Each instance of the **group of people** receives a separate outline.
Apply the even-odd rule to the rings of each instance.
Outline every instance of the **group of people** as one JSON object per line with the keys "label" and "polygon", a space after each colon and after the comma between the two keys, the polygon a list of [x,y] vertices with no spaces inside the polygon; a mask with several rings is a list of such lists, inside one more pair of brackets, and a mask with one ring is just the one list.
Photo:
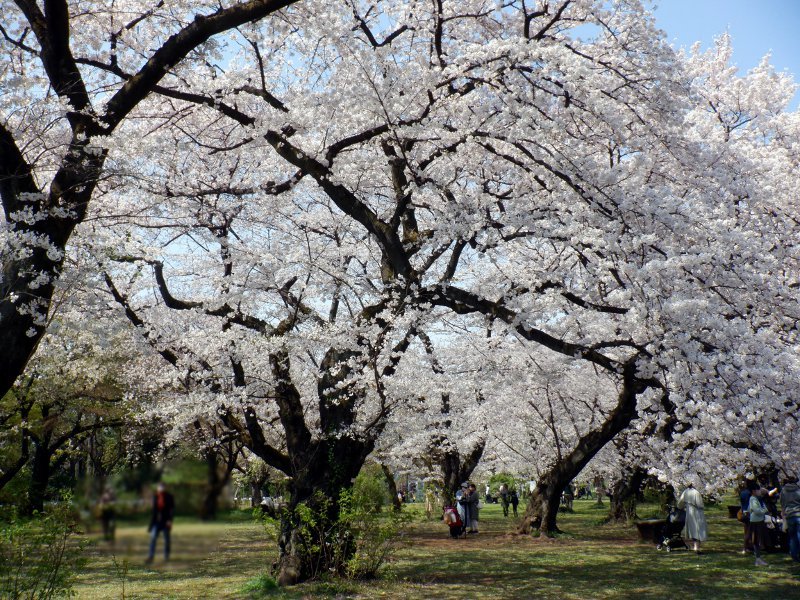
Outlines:
{"label": "group of people", "polygon": [[480,507],[479,506],[480,498],[475,485],[464,481],[461,485],[455,496],[457,502],[458,512],[467,534],[478,534],[479,514]]}
{"label": "group of people", "polygon": [[[744,546],[741,554],[753,553],[756,566],[766,566],[767,562],[763,558],[763,552],[766,548],[774,546],[770,541],[771,535],[777,535],[776,527],[781,527],[787,536],[790,555],[795,562],[800,562],[800,488],[797,477],[790,476],[785,478],[781,490],[776,487],[771,490],[755,481],[749,481],[740,494],[740,507],[739,518],[744,524]],[[701,555],[701,544],[708,539],[708,530],[702,495],[690,484],[679,497],[677,507],[685,511],[685,535],[689,542],[690,549]],[[780,513],[777,507],[780,502]]]}
{"label": "group of people", "polygon": [[509,506],[511,506],[513,510],[513,516],[517,518],[517,511],[519,502],[519,498],[516,489],[509,489],[507,485],[504,483],[500,486],[498,494],[505,518],[509,516]]}
{"label": "group of people", "polygon": [[[739,518],[744,525],[744,544],[742,554],[753,553],[756,566],[767,566],[766,562],[762,557],[762,551],[771,545],[771,537],[776,534],[776,522],[786,533],[791,557],[796,562],[800,562],[800,488],[797,477],[790,476],[784,479],[782,489],[776,487],[771,490],[756,481],[749,481],[740,493],[740,509]],[[779,500],[781,509],[779,514],[777,504]]]}

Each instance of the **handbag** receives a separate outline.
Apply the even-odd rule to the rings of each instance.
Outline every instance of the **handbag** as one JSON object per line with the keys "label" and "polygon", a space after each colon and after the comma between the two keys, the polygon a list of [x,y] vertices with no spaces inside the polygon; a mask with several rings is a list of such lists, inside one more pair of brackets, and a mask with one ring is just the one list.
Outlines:
{"label": "handbag", "polygon": [[745,512],[740,508],[737,513],[737,520],[743,523],[748,523],[749,521],[749,513]]}

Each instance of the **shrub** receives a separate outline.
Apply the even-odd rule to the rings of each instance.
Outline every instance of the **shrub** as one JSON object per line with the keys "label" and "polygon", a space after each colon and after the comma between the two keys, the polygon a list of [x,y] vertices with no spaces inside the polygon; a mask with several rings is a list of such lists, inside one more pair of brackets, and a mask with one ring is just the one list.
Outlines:
{"label": "shrub", "polygon": [[75,575],[85,561],[82,554],[83,545],[75,543],[73,539],[77,531],[75,517],[71,509],[69,500],[53,506],[46,514],[37,514],[31,519],[23,519],[14,511],[3,515],[0,533],[0,598],[25,598],[29,600],[42,600],[69,595]]}
{"label": "shrub", "polygon": [[385,477],[382,471],[378,465],[366,465],[355,479],[352,490],[352,503],[362,511],[380,512],[389,499],[389,492]]}
{"label": "shrub", "polygon": [[504,482],[509,490],[516,489],[518,483],[514,476],[508,473],[498,473],[490,477],[489,484],[490,488],[493,493],[497,492]]}
{"label": "shrub", "polygon": [[373,578],[399,548],[404,536],[404,530],[412,518],[406,512],[391,512],[382,516],[368,505],[360,504],[354,490],[341,492],[340,501],[339,527],[351,534],[355,549],[347,561],[345,573],[349,578],[358,579]]}
{"label": "shrub", "polygon": [[[282,510],[282,518],[292,520],[295,524],[294,530],[310,579],[316,579],[322,576],[342,576],[352,579],[365,579],[374,577],[396,551],[402,542],[404,529],[411,519],[407,513],[390,511],[386,513],[380,511],[370,494],[364,494],[362,488],[358,493],[353,489],[342,491],[339,498],[338,519],[332,523],[326,515],[330,513],[331,500],[320,493],[315,494],[310,501],[297,506],[292,515]],[[277,541],[281,530],[281,522],[255,509],[254,514],[264,527],[268,538]]]}

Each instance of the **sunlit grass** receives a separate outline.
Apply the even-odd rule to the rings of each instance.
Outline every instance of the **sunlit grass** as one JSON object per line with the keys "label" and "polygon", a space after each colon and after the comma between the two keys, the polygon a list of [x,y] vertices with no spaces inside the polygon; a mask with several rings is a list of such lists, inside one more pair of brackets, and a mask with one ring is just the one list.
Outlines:
{"label": "sunlit grass", "polygon": [[[90,561],[76,588],[79,598],[121,598],[124,579],[126,598],[305,598],[328,597],[386,598],[554,598],[573,599],[602,598],[800,598],[800,568],[785,555],[768,555],[768,568],[755,568],[751,557],[740,556],[742,525],[728,518],[723,506],[707,510],[711,537],[702,556],[684,551],[660,553],[651,545],[637,542],[636,529],[615,525],[599,525],[606,508],[596,508],[591,501],[577,501],[575,514],[561,515],[560,525],[565,534],[552,540],[513,535],[514,521],[503,517],[499,506],[488,506],[481,511],[481,534],[451,541],[441,521],[425,521],[418,506],[407,507],[419,517],[412,526],[402,548],[384,576],[373,582],[324,581],[305,584],[286,590],[272,590],[267,575],[276,553],[273,543],[264,539],[262,528],[246,521],[208,524],[179,520],[174,528],[172,560],[165,565],[159,554],[153,567],[146,567],[147,534],[144,526],[120,527],[114,549],[99,540],[91,550]],[[644,506],[641,514],[654,514],[655,507]]]}

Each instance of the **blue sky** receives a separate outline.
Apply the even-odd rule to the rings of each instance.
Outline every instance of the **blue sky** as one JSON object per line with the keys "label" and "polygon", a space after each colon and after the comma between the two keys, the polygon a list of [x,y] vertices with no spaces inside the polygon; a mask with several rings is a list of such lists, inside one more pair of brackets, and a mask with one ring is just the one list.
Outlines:
{"label": "blue sky", "polygon": [[[800,0],[657,0],[655,13],[658,26],[667,33],[667,38],[677,47],[689,47],[696,41],[701,41],[704,47],[709,47],[717,35],[728,31],[732,37],[734,50],[734,61],[743,73],[757,65],[763,55],[772,51],[771,61],[777,70],[787,70],[794,75],[795,81],[800,81]],[[797,108],[800,95],[796,95],[792,107]]]}

